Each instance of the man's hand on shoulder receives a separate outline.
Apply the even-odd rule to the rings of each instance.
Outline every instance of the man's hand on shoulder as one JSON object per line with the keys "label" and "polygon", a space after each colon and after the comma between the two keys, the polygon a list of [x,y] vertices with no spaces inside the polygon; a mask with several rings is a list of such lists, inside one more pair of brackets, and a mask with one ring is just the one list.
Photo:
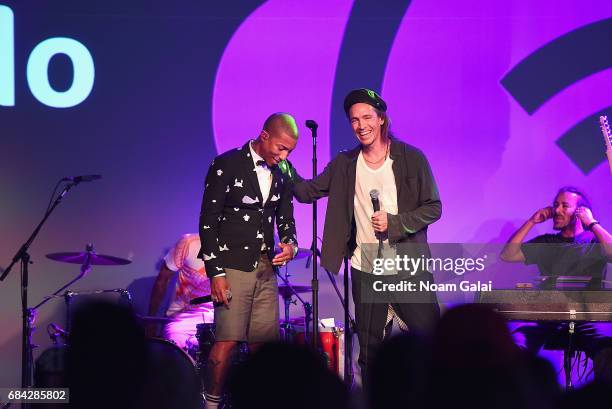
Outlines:
{"label": "man's hand on shoulder", "polygon": [[297,171],[291,162],[287,159],[285,159],[278,164],[279,170],[280,168],[281,173],[288,177],[290,181],[294,182],[292,183],[297,183],[303,180],[303,179],[297,172]]}

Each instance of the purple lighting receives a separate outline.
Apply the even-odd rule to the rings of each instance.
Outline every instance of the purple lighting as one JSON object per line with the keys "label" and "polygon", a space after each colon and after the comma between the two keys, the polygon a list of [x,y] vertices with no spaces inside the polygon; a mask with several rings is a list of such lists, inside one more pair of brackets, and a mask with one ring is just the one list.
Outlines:
{"label": "purple lighting", "polygon": [[[548,203],[558,185],[573,184],[584,187],[601,206],[610,205],[610,189],[596,188],[610,185],[610,176],[604,163],[585,176],[554,143],[561,135],[584,117],[612,104],[612,98],[608,92],[611,76],[610,70],[593,75],[575,84],[554,97],[532,116],[527,115],[499,82],[510,69],[540,47],[567,32],[612,15],[612,3],[603,1],[577,10],[574,4],[549,1],[498,3],[437,1],[412,3],[402,23],[389,58],[382,92],[389,104],[396,134],[401,138],[423,149],[429,156],[438,182],[444,205],[444,217],[431,230],[434,241],[468,240],[484,242],[496,239],[509,214],[528,216],[538,205]],[[605,208],[600,210],[600,217],[606,217]],[[593,132],[598,133],[597,123],[593,123]]]}
{"label": "purple lighting", "polygon": [[[312,167],[310,133],[304,125],[305,119],[315,119],[319,125],[318,151],[320,171],[329,160],[329,113],[337,57],[352,1],[327,2],[323,1],[297,2],[269,1],[259,8],[242,24],[228,44],[218,68],[213,99],[213,125],[217,151],[222,152],[240,145],[247,139],[256,137],[266,117],[276,111],[286,111],[295,116],[299,128],[300,140],[290,159],[303,176],[310,176]],[[302,246],[309,246],[310,237],[309,208],[296,205],[296,219],[298,224],[299,240]]]}

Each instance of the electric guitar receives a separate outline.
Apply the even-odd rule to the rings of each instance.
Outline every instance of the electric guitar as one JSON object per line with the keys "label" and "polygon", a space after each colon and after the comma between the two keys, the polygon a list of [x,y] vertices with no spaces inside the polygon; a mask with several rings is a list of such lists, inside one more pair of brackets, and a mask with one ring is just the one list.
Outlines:
{"label": "electric guitar", "polygon": [[606,147],[606,153],[608,160],[611,172],[612,174],[612,133],[610,129],[610,125],[609,125],[607,116],[600,116],[599,120]]}

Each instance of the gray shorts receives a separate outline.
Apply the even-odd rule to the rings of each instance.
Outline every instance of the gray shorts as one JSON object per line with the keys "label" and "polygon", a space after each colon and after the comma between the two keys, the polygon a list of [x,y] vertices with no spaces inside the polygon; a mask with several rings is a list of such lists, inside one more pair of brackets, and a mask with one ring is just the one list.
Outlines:
{"label": "gray shorts", "polygon": [[271,264],[266,254],[262,254],[256,269],[248,272],[225,268],[226,278],[233,297],[229,303],[229,308],[224,305],[215,306],[214,315],[216,325],[215,336],[216,341],[236,341],[253,343],[277,341],[279,337],[279,308],[277,279]]}

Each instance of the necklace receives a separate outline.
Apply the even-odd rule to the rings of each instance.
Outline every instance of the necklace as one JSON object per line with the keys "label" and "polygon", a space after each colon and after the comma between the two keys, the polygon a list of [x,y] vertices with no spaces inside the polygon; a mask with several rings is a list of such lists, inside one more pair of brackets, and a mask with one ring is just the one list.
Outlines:
{"label": "necklace", "polygon": [[368,163],[374,165],[379,163],[385,159],[386,159],[387,156],[389,151],[389,147],[390,143],[387,143],[385,154],[379,159],[375,161],[371,161],[367,159],[366,159],[365,155],[362,154],[363,159]]}

